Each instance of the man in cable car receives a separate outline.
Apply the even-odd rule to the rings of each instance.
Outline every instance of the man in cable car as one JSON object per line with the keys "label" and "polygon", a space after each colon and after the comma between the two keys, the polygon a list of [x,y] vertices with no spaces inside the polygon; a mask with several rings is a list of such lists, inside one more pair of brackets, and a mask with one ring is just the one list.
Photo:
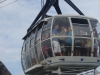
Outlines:
{"label": "man in cable car", "polygon": [[[72,39],[70,37],[66,39],[66,45],[68,46],[66,50],[67,51],[67,55],[70,56],[71,56],[71,49]],[[67,36],[71,36],[72,34],[71,33],[71,29],[72,28],[68,27],[68,32],[66,34]]]}
{"label": "man in cable car", "polygon": [[[61,57],[62,55],[61,50],[59,42],[59,39],[57,38],[53,38],[53,42],[54,50],[55,55],[58,55],[58,53]],[[59,35],[57,30],[59,29],[59,25],[57,25],[59,24],[55,25],[53,30],[52,31],[52,35],[55,36]]]}

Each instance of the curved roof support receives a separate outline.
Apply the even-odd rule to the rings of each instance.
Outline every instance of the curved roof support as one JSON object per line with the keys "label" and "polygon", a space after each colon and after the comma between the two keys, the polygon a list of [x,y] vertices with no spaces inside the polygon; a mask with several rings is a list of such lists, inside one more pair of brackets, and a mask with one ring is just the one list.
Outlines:
{"label": "curved roof support", "polygon": [[81,15],[85,15],[73,4],[70,0],[65,0],[65,2],[66,2],[76,11]]}
{"label": "curved roof support", "polygon": [[[41,10],[38,15],[35,19],[31,26],[28,28],[27,32],[29,32],[32,28],[34,25],[35,24],[42,19],[46,17],[46,14],[51,7],[52,6],[54,6],[55,9],[58,14],[62,14],[61,10],[60,9],[58,2],[59,3],[58,1],[60,0],[46,0],[46,2],[42,9]],[[70,0],[65,0],[65,2],[66,2],[76,11],[81,15],[85,15],[73,4]]]}

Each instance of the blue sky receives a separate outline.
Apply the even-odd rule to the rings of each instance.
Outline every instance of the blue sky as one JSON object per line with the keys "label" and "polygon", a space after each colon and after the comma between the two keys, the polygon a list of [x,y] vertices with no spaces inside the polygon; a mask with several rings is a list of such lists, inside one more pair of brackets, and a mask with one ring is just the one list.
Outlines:
{"label": "blue sky", "polygon": [[[13,75],[24,75],[21,65],[21,49],[23,41],[22,39],[26,33],[27,32],[27,28],[31,25],[33,21],[39,12],[41,8],[41,0],[19,0],[9,5],[7,5],[7,4],[12,2],[16,0],[6,0],[5,2],[1,3],[0,4],[0,60],[2,61],[12,74]],[[100,0],[70,0],[73,1],[75,5],[77,5],[78,8],[87,16],[93,17],[98,19],[100,23]],[[60,5],[62,10],[64,14],[79,14],[77,13],[67,4],[62,0],[60,0]],[[54,7],[52,7],[49,12],[48,14],[55,15],[56,15],[56,13],[54,9],[52,8]],[[4,1],[2,0],[0,0],[0,1]],[[98,70],[100,70],[99,68]],[[5,6],[6,5],[8,6]],[[4,6],[6,7],[3,7]]]}

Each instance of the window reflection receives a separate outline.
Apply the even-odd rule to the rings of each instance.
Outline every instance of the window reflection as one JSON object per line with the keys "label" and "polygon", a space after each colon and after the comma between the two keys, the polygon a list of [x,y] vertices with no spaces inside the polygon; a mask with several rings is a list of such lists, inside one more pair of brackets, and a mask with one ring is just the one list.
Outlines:
{"label": "window reflection", "polygon": [[29,48],[29,43],[28,41],[25,45],[25,50],[27,51]]}
{"label": "window reflection", "polygon": [[68,18],[64,17],[57,17],[54,19],[52,31],[53,36],[66,36],[68,31],[69,31],[70,26]]}
{"label": "window reflection", "polygon": [[22,61],[23,69],[26,70],[27,68],[27,66],[25,60],[25,54],[24,54],[20,57],[22,57]]}
{"label": "window reflection", "polygon": [[49,58],[53,56],[52,51],[51,44],[50,40],[47,40],[41,43],[42,45],[42,50],[45,57],[45,58]]}
{"label": "window reflection", "polygon": [[74,55],[77,56],[91,56],[91,53],[92,41],[91,39],[79,38],[75,38],[74,41]]}
{"label": "window reflection", "polygon": [[40,45],[39,43],[37,46],[36,44],[36,50],[38,58],[39,62],[40,61],[44,60],[42,52]]}
{"label": "window reflection", "polygon": [[97,57],[97,50],[99,50],[98,46],[99,48],[99,40],[98,39],[94,39],[94,49],[93,56],[96,57]]}
{"label": "window reflection", "polygon": [[72,18],[71,19],[73,27],[73,30],[74,36],[86,37],[90,37],[91,35],[89,25],[87,20],[85,19]]}
{"label": "window reflection", "polygon": [[[52,41],[54,52],[56,56],[63,56],[61,55],[66,56],[71,56],[71,53],[72,41],[71,37],[66,37],[68,38],[64,37],[66,38],[62,37],[61,38],[59,37],[55,37],[57,38],[53,38]],[[55,39],[56,39],[60,40],[56,42]],[[61,53],[61,54],[60,55],[60,53]]]}
{"label": "window reflection", "polygon": [[34,46],[34,39],[33,37],[30,41],[30,47]]}
{"label": "window reflection", "polygon": [[50,19],[44,23],[43,30],[44,31],[48,29],[50,29],[51,25],[52,19]]}
{"label": "window reflection", "polygon": [[96,20],[90,20],[91,25],[93,30],[93,34],[95,38],[100,38],[100,25],[98,21]]}
{"label": "window reflection", "polygon": [[48,38],[50,38],[50,30],[45,30],[47,31],[43,31],[42,34],[41,39],[44,40]]}
{"label": "window reflection", "polygon": [[40,29],[42,28],[38,29],[36,39],[36,43],[39,43],[40,42],[41,34],[42,29]]}
{"label": "window reflection", "polygon": [[29,51],[28,51],[25,53],[26,57],[25,56],[26,60],[27,68],[31,67],[31,61],[29,55]]}
{"label": "window reflection", "polygon": [[33,65],[37,64],[35,55],[34,50],[34,46],[30,51],[30,57],[32,66]]}

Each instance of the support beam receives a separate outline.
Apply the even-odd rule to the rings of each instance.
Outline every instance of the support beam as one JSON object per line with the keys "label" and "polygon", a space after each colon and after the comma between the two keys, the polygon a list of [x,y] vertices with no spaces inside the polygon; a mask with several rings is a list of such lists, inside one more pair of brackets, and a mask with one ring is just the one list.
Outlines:
{"label": "support beam", "polygon": [[81,15],[85,15],[73,4],[70,0],[65,0],[65,2],[66,2],[76,11]]}

